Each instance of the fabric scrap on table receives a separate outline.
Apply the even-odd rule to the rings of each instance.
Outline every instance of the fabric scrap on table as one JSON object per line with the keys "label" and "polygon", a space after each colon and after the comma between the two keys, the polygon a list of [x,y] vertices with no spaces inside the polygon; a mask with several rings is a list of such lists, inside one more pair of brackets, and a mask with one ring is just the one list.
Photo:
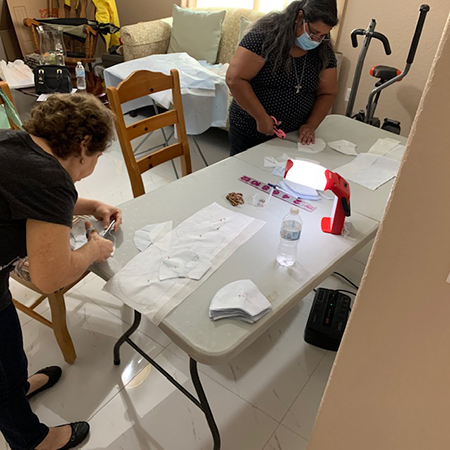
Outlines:
{"label": "fabric scrap on table", "polygon": [[337,140],[339,141],[328,142],[328,146],[334,150],[335,150],[341,153],[352,156],[357,156],[357,152],[355,151],[356,147],[356,144],[346,140]]}
{"label": "fabric scrap on table", "polygon": [[303,144],[300,142],[298,142],[298,150],[302,152],[309,153],[318,153],[322,151],[326,148],[326,144],[324,140],[320,138],[315,138],[315,143],[307,144]]}

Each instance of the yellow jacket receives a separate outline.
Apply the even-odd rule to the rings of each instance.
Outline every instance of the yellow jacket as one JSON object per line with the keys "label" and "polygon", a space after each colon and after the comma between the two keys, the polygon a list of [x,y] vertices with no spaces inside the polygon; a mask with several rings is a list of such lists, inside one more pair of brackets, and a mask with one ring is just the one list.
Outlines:
{"label": "yellow jacket", "polygon": [[[120,28],[119,18],[115,0],[92,0],[96,8],[96,14],[95,19],[100,23],[111,23]],[[119,39],[120,35],[120,31],[113,34],[109,34],[105,36],[106,45],[107,51],[110,46],[116,46],[120,45]]]}

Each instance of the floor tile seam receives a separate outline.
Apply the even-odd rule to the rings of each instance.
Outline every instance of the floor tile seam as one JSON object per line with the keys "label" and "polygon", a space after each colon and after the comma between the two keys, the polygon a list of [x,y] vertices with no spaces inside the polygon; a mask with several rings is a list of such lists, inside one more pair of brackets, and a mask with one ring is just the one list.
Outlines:
{"label": "floor tile seam", "polygon": [[[233,391],[229,388],[203,371],[200,367],[198,372],[201,372],[202,376],[207,377],[211,381],[216,384],[217,384],[227,391],[233,395],[237,397],[252,407],[263,413],[269,417],[276,422],[280,424],[281,422],[266,411],[255,405],[248,400],[241,396],[240,394]],[[181,359],[185,362],[184,359],[168,348],[166,348],[167,351]],[[192,382],[190,375],[187,379]],[[208,393],[205,391],[206,394],[208,398]],[[202,385],[204,384],[202,381]]]}
{"label": "floor tile seam", "polygon": [[[300,396],[318,369],[320,365],[323,361],[327,354],[327,352],[325,352],[319,363],[317,365],[315,369],[310,376],[298,394],[292,402],[291,404],[282,418],[280,423],[283,423],[286,417],[291,410],[294,404]],[[298,435],[307,440],[310,440],[294,430],[291,429],[288,425],[284,424],[284,426]]]}

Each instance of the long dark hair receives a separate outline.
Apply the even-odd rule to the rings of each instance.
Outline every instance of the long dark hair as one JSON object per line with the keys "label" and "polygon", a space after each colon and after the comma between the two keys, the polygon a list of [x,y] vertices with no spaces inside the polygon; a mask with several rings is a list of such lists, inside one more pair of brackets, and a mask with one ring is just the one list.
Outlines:
{"label": "long dark hair", "polygon": [[[251,31],[264,33],[265,37],[262,47],[262,57],[266,59],[272,59],[274,71],[284,65],[289,74],[292,61],[290,57],[290,51],[295,40],[296,21],[300,10],[302,10],[306,21],[313,23],[317,21],[322,21],[327,25],[333,27],[337,25],[338,21],[336,0],[301,0],[291,2],[282,12],[273,12],[266,15],[261,18],[252,26]],[[331,42],[321,43],[318,49],[321,60],[321,68],[325,68],[328,64],[329,60],[329,48],[333,48]]]}

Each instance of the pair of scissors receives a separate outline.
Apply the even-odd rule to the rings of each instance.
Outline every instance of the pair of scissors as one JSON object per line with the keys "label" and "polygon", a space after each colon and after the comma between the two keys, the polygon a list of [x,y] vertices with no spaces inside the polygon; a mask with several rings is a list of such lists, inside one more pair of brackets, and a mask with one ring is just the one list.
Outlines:
{"label": "pair of scissors", "polygon": [[273,116],[271,116],[271,117],[274,122],[273,129],[276,136],[281,139],[285,139],[286,137],[286,133],[282,130],[277,127],[280,125],[281,125],[281,121],[279,121]]}
{"label": "pair of scissors", "polygon": [[[107,228],[99,233],[100,237],[104,237],[113,231],[113,228],[117,220],[113,219]],[[91,233],[94,231],[98,233],[98,231],[94,228],[92,227],[87,230],[86,231],[86,238],[89,239]]]}

